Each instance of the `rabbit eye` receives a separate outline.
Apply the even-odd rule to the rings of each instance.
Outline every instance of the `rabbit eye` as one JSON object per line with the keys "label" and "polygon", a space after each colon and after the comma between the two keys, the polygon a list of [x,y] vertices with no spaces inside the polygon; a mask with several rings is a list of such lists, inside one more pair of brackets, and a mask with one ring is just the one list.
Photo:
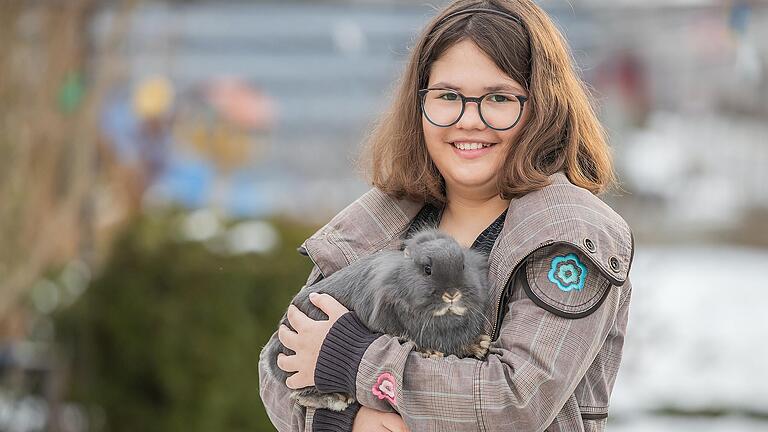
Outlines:
{"label": "rabbit eye", "polygon": [[426,275],[431,275],[431,266],[429,265],[425,265],[424,267],[424,271]]}

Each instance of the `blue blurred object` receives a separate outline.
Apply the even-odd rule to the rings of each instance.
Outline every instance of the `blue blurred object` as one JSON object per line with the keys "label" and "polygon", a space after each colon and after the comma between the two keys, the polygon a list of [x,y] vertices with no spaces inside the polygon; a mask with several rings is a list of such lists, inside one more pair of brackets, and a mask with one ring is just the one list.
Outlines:
{"label": "blue blurred object", "polygon": [[158,178],[154,187],[163,199],[172,202],[178,203],[190,209],[199,208],[206,206],[210,197],[212,186],[215,180],[216,173],[211,164],[205,160],[193,157],[178,157],[171,160],[162,176]]}
{"label": "blue blurred object", "polygon": [[131,104],[130,95],[126,92],[120,92],[107,102],[101,118],[101,129],[112,145],[119,160],[122,164],[135,166],[141,168],[148,183],[163,172],[168,160],[173,144],[169,119],[151,119],[143,120],[137,117]]}
{"label": "blue blurred object", "polygon": [[226,206],[232,216],[241,217],[260,215],[267,215],[272,207],[270,203],[270,194],[267,186],[261,186],[263,183],[258,180],[252,173],[246,170],[239,170],[232,173],[230,177],[230,195]]}
{"label": "blue blurred object", "polygon": [[[115,95],[106,106],[102,116],[102,129],[113,149],[120,164],[137,169],[154,200],[181,205],[189,209],[214,206],[234,216],[245,217],[270,213],[268,188],[260,185],[260,178],[254,172],[254,160],[242,160],[242,167],[235,169],[218,168],[216,156],[225,149],[216,148],[222,142],[208,136],[211,132],[203,122],[186,119],[187,123],[192,122],[199,128],[197,132],[206,132],[201,138],[206,151],[201,151],[192,143],[185,141],[190,138],[173,134],[173,125],[170,115],[163,119],[142,119],[137,115],[127,92],[123,91]],[[190,100],[188,104],[204,108],[204,101]],[[178,122],[178,117],[172,120]]]}
{"label": "blue blurred object", "polygon": [[735,33],[742,34],[746,32],[748,26],[749,18],[751,14],[751,6],[744,0],[734,2],[731,8],[730,21],[730,27]]}

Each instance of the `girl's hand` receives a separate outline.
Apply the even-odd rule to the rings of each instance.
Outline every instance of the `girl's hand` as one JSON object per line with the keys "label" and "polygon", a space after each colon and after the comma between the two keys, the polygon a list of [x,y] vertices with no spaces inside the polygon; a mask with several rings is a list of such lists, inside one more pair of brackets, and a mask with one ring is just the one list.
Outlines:
{"label": "girl's hand", "polygon": [[286,379],[285,385],[292,389],[298,389],[314,385],[314,374],[318,356],[323,342],[330,329],[337,319],[349,311],[346,307],[327,294],[320,294],[312,293],[309,297],[310,301],[327,315],[330,319],[316,321],[310,318],[292,304],[288,308],[287,319],[296,332],[291,331],[286,325],[280,325],[278,332],[278,338],[284,346],[294,351],[295,355],[288,356],[282,353],[278,354],[277,363],[278,367],[287,372],[297,372]]}
{"label": "girl's hand", "polygon": [[352,432],[410,432],[402,419],[398,414],[384,412],[369,408],[365,406],[361,406],[355,418],[353,425]]}

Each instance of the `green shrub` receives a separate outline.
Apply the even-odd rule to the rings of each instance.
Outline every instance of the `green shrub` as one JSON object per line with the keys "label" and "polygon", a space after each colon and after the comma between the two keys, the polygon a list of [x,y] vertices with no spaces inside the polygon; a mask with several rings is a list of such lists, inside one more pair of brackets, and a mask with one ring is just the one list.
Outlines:
{"label": "green shrub", "polygon": [[289,301],[305,281],[311,266],[309,259],[296,253],[296,248],[316,228],[273,221],[279,235],[279,245],[270,253],[233,256],[215,254],[199,242],[179,241],[176,236],[179,214],[144,217],[129,227],[117,242],[107,264],[78,301],[55,317],[59,346],[71,372],[65,399],[83,403],[89,413],[102,412],[101,429],[111,431],[248,431],[273,430],[259,399],[257,365],[259,352],[274,330]]}

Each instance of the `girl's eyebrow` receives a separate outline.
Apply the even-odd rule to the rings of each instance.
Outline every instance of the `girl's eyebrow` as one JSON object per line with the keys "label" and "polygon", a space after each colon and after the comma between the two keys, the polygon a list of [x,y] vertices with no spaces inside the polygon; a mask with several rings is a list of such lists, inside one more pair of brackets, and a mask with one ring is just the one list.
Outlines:
{"label": "girl's eyebrow", "polygon": [[[504,90],[502,91],[519,92],[524,92],[521,88],[507,84],[502,83],[496,85],[484,87],[484,91],[490,92]],[[461,92],[460,86],[456,86],[446,82],[438,82],[429,87],[440,87],[453,89]]]}
{"label": "girl's eyebrow", "polygon": [[489,92],[502,90],[506,91],[515,92],[524,92],[520,87],[514,86],[506,84],[501,84],[497,85],[488,87],[484,87],[484,90]]}

